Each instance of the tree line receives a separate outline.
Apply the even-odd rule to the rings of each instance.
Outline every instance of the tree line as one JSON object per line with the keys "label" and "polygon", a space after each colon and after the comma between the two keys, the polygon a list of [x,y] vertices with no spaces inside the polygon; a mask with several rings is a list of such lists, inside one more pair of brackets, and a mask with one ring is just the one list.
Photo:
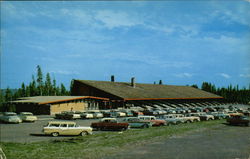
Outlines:
{"label": "tree line", "polygon": [[[0,90],[0,111],[6,111],[4,110],[13,111],[14,107],[12,108],[13,107],[9,104],[10,105],[5,104],[9,101],[12,101],[17,99],[21,97],[40,96],[67,96],[71,94],[71,92],[65,88],[65,87],[62,83],[58,86],[54,77],[53,81],[49,73],[46,74],[45,79],[44,78],[41,67],[38,64],[37,69],[37,71],[36,78],[33,74],[32,77],[31,81],[27,86],[23,83],[22,83],[20,88],[19,89],[11,90],[8,86],[8,88],[4,90]],[[250,100],[250,83],[248,88],[244,87],[240,89],[238,85],[234,86],[230,85],[227,87],[217,87],[213,84],[208,82],[203,82],[200,89],[209,92],[219,95],[223,97],[224,97],[227,102],[247,104],[249,104]],[[194,85],[190,85],[193,87],[198,88],[198,87],[195,83]]]}
{"label": "tree line", "polygon": [[[1,90],[0,95],[0,111],[7,110],[6,106],[11,107],[11,105],[9,105],[5,104],[9,101],[12,101],[17,99],[21,97],[40,96],[65,96],[70,95],[70,91],[66,89],[66,88],[63,84],[57,85],[57,83],[55,77],[52,81],[50,74],[46,72],[45,80],[44,77],[41,67],[39,65],[35,68],[37,68],[36,78],[33,74],[32,77],[31,81],[27,86],[23,81],[20,88],[16,90],[11,90],[8,86],[6,90]],[[8,111],[9,109],[11,110],[13,108],[9,108]]]}
{"label": "tree line", "polygon": [[[250,102],[250,83],[248,88],[245,87],[241,88],[240,89],[238,85],[234,86],[230,84],[228,87],[217,87],[213,84],[208,82],[203,82],[201,86],[201,89],[205,91],[209,92],[222,96],[227,102],[236,103],[249,104]],[[192,85],[192,87],[198,88],[198,86],[196,85]]]}

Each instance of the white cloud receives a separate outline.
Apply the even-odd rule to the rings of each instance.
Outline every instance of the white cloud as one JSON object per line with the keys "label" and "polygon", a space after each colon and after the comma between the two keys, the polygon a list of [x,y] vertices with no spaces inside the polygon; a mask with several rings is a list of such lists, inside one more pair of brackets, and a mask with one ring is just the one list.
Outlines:
{"label": "white cloud", "polygon": [[241,74],[238,76],[245,78],[250,78],[250,74]]}
{"label": "white cloud", "polygon": [[220,73],[219,75],[227,79],[231,78],[231,76],[225,73]]}
{"label": "white cloud", "polygon": [[143,23],[133,15],[131,15],[131,13],[119,11],[116,12],[111,10],[101,10],[96,12],[95,19],[102,22],[107,28],[112,29],[116,27],[129,27],[141,24]]}
{"label": "white cloud", "polygon": [[190,73],[179,73],[174,75],[177,77],[182,78],[190,78],[194,75]]}
{"label": "white cloud", "polygon": [[59,70],[55,71],[50,71],[50,73],[58,74],[65,75],[79,75],[80,73],[76,71],[70,71],[62,70]]}

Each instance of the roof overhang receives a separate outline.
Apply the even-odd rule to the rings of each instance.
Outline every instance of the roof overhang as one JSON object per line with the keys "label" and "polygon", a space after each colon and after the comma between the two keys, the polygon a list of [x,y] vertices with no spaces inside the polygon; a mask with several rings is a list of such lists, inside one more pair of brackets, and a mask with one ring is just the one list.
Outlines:
{"label": "roof overhang", "polygon": [[176,100],[191,99],[223,99],[223,97],[193,97],[191,98],[128,98],[124,99],[125,101],[140,100]]}

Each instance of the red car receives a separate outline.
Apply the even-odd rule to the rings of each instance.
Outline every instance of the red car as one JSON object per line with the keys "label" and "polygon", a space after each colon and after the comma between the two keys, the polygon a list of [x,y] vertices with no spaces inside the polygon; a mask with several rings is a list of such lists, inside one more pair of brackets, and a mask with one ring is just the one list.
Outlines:
{"label": "red car", "polygon": [[117,118],[105,118],[101,119],[99,122],[93,123],[91,125],[91,127],[98,130],[127,130],[129,128],[129,124],[127,123],[120,123],[115,119]]}
{"label": "red car", "polygon": [[248,117],[246,116],[238,115],[234,115],[236,116],[231,116],[231,117],[227,119],[227,122],[231,125],[243,125],[248,126],[250,123],[250,121]]}

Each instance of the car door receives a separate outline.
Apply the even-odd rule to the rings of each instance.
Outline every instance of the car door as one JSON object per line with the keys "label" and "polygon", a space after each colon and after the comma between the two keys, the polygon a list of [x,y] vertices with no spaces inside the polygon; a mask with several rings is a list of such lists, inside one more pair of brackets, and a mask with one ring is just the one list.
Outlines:
{"label": "car door", "polygon": [[59,134],[62,135],[69,135],[69,132],[67,124],[63,123],[65,124],[60,124],[59,129]]}

